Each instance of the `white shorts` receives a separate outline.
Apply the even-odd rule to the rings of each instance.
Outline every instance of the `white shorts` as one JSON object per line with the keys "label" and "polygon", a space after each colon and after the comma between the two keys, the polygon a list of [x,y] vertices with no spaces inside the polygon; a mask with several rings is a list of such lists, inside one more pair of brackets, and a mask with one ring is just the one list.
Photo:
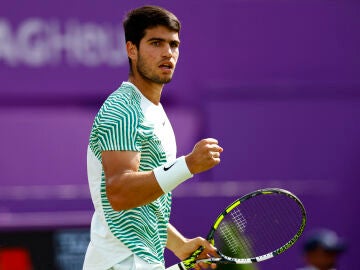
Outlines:
{"label": "white shorts", "polygon": [[165,269],[164,265],[160,264],[150,264],[146,262],[137,256],[133,254],[117,264],[107,270],[165,270]]}

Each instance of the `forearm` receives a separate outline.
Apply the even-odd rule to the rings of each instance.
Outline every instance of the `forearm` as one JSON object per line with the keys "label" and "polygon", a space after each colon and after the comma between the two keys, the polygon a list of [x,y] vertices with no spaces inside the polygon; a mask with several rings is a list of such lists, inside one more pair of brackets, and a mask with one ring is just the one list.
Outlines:
{"label": "forearm", "polygon": [[189,171],[184,156],[156,168],[152,171],[142,172],[137,172],[137,167],[132,169],[125,169],[121,170],[117,169],[116,173],[109,173],[109,170],[106,170],[106,192],[113,209],[118,211],[129,209],[147,204],[155,200],[163,194],[172,191],[177,186],[192,176],[192,175]]}
{"label": "forearm", "polygon": [[178,250],[181,250],[181,247],[185,244],[187,240],[174,226],[169,223],[168,226],[167,230],[168,234],[168,238],[167,242],[166,247],[170,250],[177,256],[179,257],[178,252]]}
{"label": "forearm", "polygon": [[201,237],[197,237],[195,238],[189,239],[183,236],[175,227],[168,223],[168,238],[166,247],[170,250],[181,260],[187,259],[190,255],[200,247],[203,247],[203,251],[198,258],[206,258],[210,255],[211,256],[217,256],[216,249],[205,239]]}

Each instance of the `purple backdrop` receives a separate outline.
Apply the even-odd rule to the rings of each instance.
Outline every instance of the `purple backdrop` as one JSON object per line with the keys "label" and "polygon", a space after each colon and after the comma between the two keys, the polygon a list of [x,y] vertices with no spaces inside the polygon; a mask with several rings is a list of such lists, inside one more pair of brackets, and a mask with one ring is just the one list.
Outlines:
{"label": "purple backdrop", "polygon": [[[356,257],[356,243],[360,241],[360,235],[356,229],[360,224],[356,214],[359,210],[358,188],[360,148],[360,56],[359,52],[360,1],[299,1],[261,0],[183,1],[176,3],[155,0],[149,2],[169,8],[181,19],[183,26],[181,34],[181,56],[173,82],[165,87],[163,102],[173,122],[178,141],[179,154],[187,154],[198,139],[205,136],[217,138],[225,149],[221,165],[210,172],[198,175],[175,191],[172,221],[188,237],[206,234],[208,227],[218,212],[234,198],[257,188],[272,186],[287,188],[301,197],[308,211],[309,219],[306,231],[319,227],[327,227],[335,230],[349,241],[349,250],[341,257],[341,269],[359,269],[360,265]],[[150,1],[71,1],[5,1],[0,4],[0,137],[2,153],[0,163],[0,227],[2,231],[29,228],[57,228],[89,225],[92,208],[86,178],[86,146],[93,118],[102,101],[127,77],[128,65],[125,53],[121,20],[127,10]],[[259,269],[295,269],[301,262],[301,241],[293,249],[273,260],[259,265]],[[173,263],[175,258],[167,252],[168,264]]]}

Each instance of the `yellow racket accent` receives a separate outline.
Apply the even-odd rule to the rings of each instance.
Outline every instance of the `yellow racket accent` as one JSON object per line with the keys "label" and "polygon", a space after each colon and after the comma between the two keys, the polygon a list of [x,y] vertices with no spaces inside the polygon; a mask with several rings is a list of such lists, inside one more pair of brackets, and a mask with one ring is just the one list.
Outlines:
{"label": "yellow racket accent", "polygon": [[224,214],[221,214],[216,221],[214,225],[214,229],[217,229],[218,226],[224,217]]}
{"label": "yellow racket accent", "polygon": [[240,201],[239,200],[235,202],[226,209],[226,213],[229,213],[231,211],[240,204]]}

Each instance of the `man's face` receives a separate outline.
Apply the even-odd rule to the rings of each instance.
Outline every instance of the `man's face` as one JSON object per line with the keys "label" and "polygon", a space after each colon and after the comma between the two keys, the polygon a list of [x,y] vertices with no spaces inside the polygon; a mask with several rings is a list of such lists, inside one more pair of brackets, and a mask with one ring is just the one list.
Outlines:
{"label": "man's face", "polygon": [[308,253],[308,260],[310,264],[317,267],[318,269],[323,270],[327,270],[332,269],[336,266],[336,262],[338,257],[337,253],[333,251],[327,251],[319,247],[319,248],[316,249]]}
{"label": "man's face", "polygon": [[170,82],[172,78],[179,55],[179,46],[180,42],[178,33],[170,30],[162,25],[146,30],[146,34],[140,42],[136,60],[134,63],[136,70],[141,77],[145,80],[160,84],[164,84]]}

